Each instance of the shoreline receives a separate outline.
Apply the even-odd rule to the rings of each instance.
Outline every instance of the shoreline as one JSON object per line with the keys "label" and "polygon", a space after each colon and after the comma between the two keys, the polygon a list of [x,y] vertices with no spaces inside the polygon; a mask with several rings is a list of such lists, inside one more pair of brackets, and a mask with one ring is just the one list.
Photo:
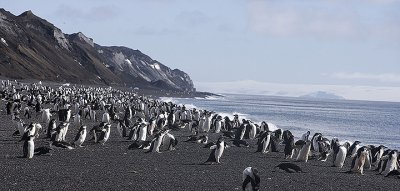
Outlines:
{"label": "shoreline", "polygon": [[[56,188],[60,190],[80,190],[85,189],[96,190],[124,190],[128,189],[141,190],[241,190],[242,173],[245,168],[250,166],[259,169],[261,180],[261,190],[352,190],[397,190],[400,182],[397,177],[386,178],[371,170],[366,170],[365,175],[344,173],[350,168],[351,159],[346,159],[345,166],[341,168],[331,167],[332,161],[331,156],[325,163],[312,158],[307,163],[284,159],[283,145],[279,145],[279,152],[255,153],[257,139],[248,140],[250,147],[234,147],[231,140],[225,139],[230,146],[225,150],[221,160],[222,164],[208,165],[202,165],[212,151],[201,144],[185,142],[192,133],[186,129],[172,132],[179,142],[175,150],[158,153],[147,153],[143,150],[128,150],[127,147],[133,142],[120,137],[116,128],[116,124],[112,123],[111,136],[105,145],[95,144],[87,138],[83,148],[76,148],[72,150],[60,149],[54,149],[50,155],[35,156],[31,159],[19,158],[22,153],[22,143],[18,142],[19,138],[11,136],[17,126],[10,120],[11,116],[5,114],[4,107],[5,101],[0,101],[0,120],[1,124],[0,139],[0,152],[2,153],[0,170],[4,172],[3,180],[4,190],[50,190]],[[283,162],[293,162],[301,167],[306,173],[287,173],[273,167]],[[72,140],[79,128],[72,126],[67,134],[67,140]],[[40,136],[35,142],[35,147],[46,146],[48,141]],[[90,128],[99,124],[99,121],[94,122],[88,119],[83,122]],[[210,141],[218,140],[219,134],[209,133]],[[40,119],[33,113],[34,118],[29,120],[22,118],[27,122],[36,122]]]}

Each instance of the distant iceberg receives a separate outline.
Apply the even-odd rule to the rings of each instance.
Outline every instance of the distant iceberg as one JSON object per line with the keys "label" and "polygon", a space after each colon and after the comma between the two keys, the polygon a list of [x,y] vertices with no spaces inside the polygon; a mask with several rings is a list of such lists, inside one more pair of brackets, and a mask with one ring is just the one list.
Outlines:
{"label": "distant iceberg", "polygon": [[314,92],[304,95],[298,97],[305,98],[322,99],[332,99],[341,100],[345,100],[345,98],[341,96],[337,95],[333,93],[321,91],[316,91],[318,92]]}

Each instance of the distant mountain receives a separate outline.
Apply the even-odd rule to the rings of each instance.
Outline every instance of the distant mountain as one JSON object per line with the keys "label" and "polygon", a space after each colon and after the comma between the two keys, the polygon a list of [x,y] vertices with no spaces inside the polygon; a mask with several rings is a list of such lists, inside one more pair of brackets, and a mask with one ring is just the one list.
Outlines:
{"label": "distant mountain", "polygon": [[57,82],[67,82],[85,84],[93,84],[131,86],[140,88],[159,89],[182,91],[194,91],[194,86],[190,77],[184,72],[177,69],[173,70],[139,51],[124,47],[110,46],[112,47],[102,46],[94,43],[93,39],[86,37],[83,33],[65,34],[57,27],[45,20],[34,15],[31,11],[27,11],[18,16],[16,16],[0,8],[0,76],[17,79],[30,79],[45,80]]}
{"label": "distant mountain", "polygon": [[331,99],[344,100],[345,98],[341,96],[337,95],[336,95],[332,93],[322,91],[318,91],[316,92],[312,92],[312,93],[300,96],[298,97],[306,98],[323,99]]}

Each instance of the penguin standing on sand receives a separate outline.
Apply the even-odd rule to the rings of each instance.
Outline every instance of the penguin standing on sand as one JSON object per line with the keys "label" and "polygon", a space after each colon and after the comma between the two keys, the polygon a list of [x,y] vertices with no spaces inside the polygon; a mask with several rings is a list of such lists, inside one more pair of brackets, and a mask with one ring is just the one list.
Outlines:
{"label": "penguin standing on sand", "polygon": [[256,153],[257,152],[267,153],[268,151],[268,149],[267,149],[269,145],[271,136],[270,131],[264,131],[266,132],[261,132],[258,140],[257,145],[258,145]]}
{"label": "penguin standing on sand", "polygon": [[34,140],[35,136],[34,133],[30,132],[32,131],[32,129],[28,129],[24,134],[21,139],[20,141],[24,141],[23,148],[23,158],[29,158],[29,159],[33,158],[34,152]]}
{"label": "penguin standing on sand", "polygon": [[354,158],[353,159],[350,171],[348,172],[358,172],[362,175],[365,173],[363,172],[364,166],[368,157],[368,152],[367,147],[362,147],[358,149]]}
{"label": "penguin standing on sand", "polygon": [[118,120],[117,129],[121,137],[126,137],[127,135],[126,136],[127,132],[127,128],[125,124],[124,120]]}
{"label": "penguin standing on sand", "polygon": [[333,156],[333,167],[337,167],[342,168],[344,164],[346,157],[348,148],[348,144],[346,144],[340,145],[340,144],[337,138],[334,138],[331,143],[332,144]]}
{"label": "penguin standing on sand", "polygon": [[311,148],[311,141],[306,141],[306,142],[302,147],[300,150],[296,159],[296,161],[305,162],[309,161],[308,160],[308,158]]}
{"label": "penguin standing on sand", "polygon": [[98,142],[99,144],[100,142],[103,146],[105,143],[109,138],[110,134],[111,124],[106,124],[104,129],[101,131],[100,136]]}
{"label": "penguin standing on sand", "polygon": [[87,133],[86,126],[81,126],[76,136],[75,137],[73,144],[76,146],[83,147],[81,146],[85,140]]}
{"label": "penguin standing on sand", "polygon": [[350,147],[347,154],[348,157],[354,158],[357,154],[358,149],[361,147],[360,144],[362,142],[358,141],[355,141]]}
{"label": "penguin standing on sand", "polygon": [[242,190],[245,191],[247,187],[248,183],[251,183],[252,190],[254,191],[258,191],[260,187],[260,177],[257,169],[256,168],[248,167],[243,171],[242,188]]}
{"label": "penguin standing on sand", "polygon": [[162,131],[156,134],[154,139],[152,141],[150,146],[149,151],[148,151],[145,153],[154,152],[160,153],[160,146],[162,145],[164,136],[170,131],[168,130],[164,130],[166,131]]}
{"label": "penguin standing on sand", "polygon": [[381,169],[384,170],[379,173],[381,174],[385,174],[383,175],[388,176],[391,171],[399,169],[398,168],[398,156],[399,154],[397,150],[392,150],[387,156],[387,161],[383,168]]}
{"label": "penguin standing on sand", "polygon": [[48,125],[47,133],[45,134],[47,134],[47,138],[51,138],[52,135],[55,131],[57,127],[56,122],[56,120],[55,119],[51,119],[51,120]]}
{"label": "penguin standing on sand", "polygon": [[225,148],[227,148],[227,144],[225,142],[223,137],[221,135],[218,140],[216,144],[216,145],[211,146],[210,149],[212,150],[209,156],[209,157],[205,163],[209,163],[213,164],[214,162],[218,164],[220,163],[220,158],[221,158]]}

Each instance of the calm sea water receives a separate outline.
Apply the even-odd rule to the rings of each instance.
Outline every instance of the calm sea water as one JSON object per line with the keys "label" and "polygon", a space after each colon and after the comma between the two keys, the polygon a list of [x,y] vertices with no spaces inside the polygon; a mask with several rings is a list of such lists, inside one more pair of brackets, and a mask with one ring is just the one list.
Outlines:
{"label": "calm sea water", "polygon": [[242,118],[246,118],[258,123],[264,121],[273,123],[284,130],[289,129],[297,138],[310,129],[312,135],[318,131],[328,138],[338,137],[340,141],[354,141],[358,140],[365,144],[384,145],[394,149],[400,149],[400,103],[390,102],[355,101],[345,100],[315,100],[303,98],[282,97],[278,97],[254,95],[247,95],[227,94],[220,98],[208,98],[204,99],[198,98],[162,98],[166,101],[171,101],[178,104],[184,104],[188,107],[195,107],[215,111],[233,118],[233,114],[236,113]]}

